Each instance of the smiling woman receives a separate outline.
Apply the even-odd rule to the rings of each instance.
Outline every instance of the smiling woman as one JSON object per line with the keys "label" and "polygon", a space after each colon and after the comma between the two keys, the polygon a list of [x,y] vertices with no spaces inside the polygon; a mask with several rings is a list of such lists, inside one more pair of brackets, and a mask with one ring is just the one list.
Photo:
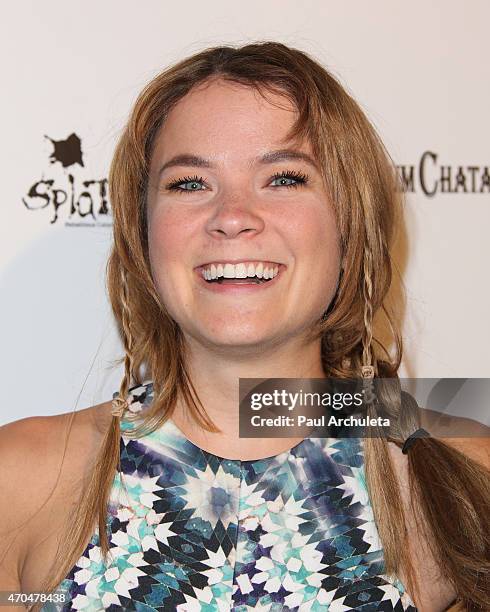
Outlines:
{"label": "smiling woman", "polygon": [[[156,289],[172,319],[185,331],[189,348],[189,365],[200,378],[214,378],[217,389],[229,388],[230,379],[248,374],[263,375],[273,365],[280,372],[278,346],[305,364],[315,364],[317,374],[324,375],[320,368],[318,341],[299,345],[305,326],[310,327],[320,318],[331,302],[337,288],[340,271],[340,242],[334,210],[320,171],[316,167],[311,143],[307,139],[288,149],[284,146],[297,115],[294,104],[283,95],[271,94],[265,99],[254,88],[215,77],[195,87],[173,107],[155,137],[151,163],[147,203],[149,258]],[[244,364],[232,371],[227,357],[228,373],[206,358],[206,366],[193,362],[203,343],[217,348],[227,345],[238,357],[246,348],[263,357],[257,364]],[[224,407],[215,400],[207,413],[212,417],[223,413]],[[191,167],[199,167],[205,176],[186,177]],[[268,281],[257,284],[256,277]],[[223,379],[217,382],[217,369]],[[317,291],[310,291],[313,281]]]}
{"label": "smiling woman", "polygon": [[[393,277],[389,249],[400,210],[400,192],[393,164],[362,110],[327,70],[303,52],[273,41],[238,47],[216,47],[194,54],[156,76],[139,95],[116,149],[109,178],[115,237],[107,272],[110,299],[125,348],[125,374],[113,401],[70,415],[11,423],[1,434],[5,503],[0,510],[10,533],[27,523],[26,506],[40,506],[28,529],[6,545],[0,576],[9,588],[27,591],[54,591],[65,600],[64,609],[109,610],[407,610],[439,611],[458,601],[469,610],[486,610],[489,599],[489,479],[485,453],[465,453],[436,438],[418,438],[407,456],[406,440],[420,425],[418,411],[403,397],[390,403],[391,416],[405,415],[389,438],[239,438],[239,378],[396,378],[401,359],[401,340],[384,302]],[[373,338],[373,317],[381,308],[392,322],[394,357]],[[14,472],[26,493],[19,492]],[[40,452],[46,460],[36,469]]]}

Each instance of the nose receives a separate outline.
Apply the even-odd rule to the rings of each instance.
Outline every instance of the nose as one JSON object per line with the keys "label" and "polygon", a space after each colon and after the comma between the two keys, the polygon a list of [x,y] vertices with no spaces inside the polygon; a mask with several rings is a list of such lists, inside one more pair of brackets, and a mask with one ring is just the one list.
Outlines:
{"label": "nose", "polygon": [[223,199],[217,204],[206,224],[206,231],[217,238],[234,238],[242,233],[251,235],[262,232],[264,228],[264,221],[253,202],[253,195],[249,194],[248,196],[242,196],[223,195]]}

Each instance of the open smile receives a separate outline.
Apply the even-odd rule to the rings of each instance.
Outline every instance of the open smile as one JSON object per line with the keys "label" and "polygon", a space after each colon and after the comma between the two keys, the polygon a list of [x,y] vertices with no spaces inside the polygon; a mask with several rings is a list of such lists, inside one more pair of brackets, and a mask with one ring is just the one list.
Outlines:
{"label": "open smile", "polygon": [[242,260],[238,262],[215,262],[204,264],[195,268],[200,284],[205,286],[208,290],[220,293],[240,293],[261,290],[276,284],[287,266],[278,262]]}

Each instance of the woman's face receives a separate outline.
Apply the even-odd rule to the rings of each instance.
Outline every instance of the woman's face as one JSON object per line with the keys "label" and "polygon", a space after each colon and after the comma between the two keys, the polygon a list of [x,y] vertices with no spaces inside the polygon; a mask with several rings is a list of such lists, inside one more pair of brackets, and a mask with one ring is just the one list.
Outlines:
{"label": "woman's face", "polygon": [[[335,294],[340,268],[339,238],[334,213],[308,142],[294,146],[281,143],[297,115],[294,107],[282,96],[268,94],[282,109],[265,100],[253,89],[219,80],[200,85],[188,94],[172,109],[157,136],[151,163],[147,216],[151,268],[158,292],[171,315],[180,326],[186,337],[208,347],[256,351],[297,339],[320,318]],[[203,271],[214,276],[224,273],[225,281],[203,279]],[[265,271],[279,274],[270,280],[258,279]]]}

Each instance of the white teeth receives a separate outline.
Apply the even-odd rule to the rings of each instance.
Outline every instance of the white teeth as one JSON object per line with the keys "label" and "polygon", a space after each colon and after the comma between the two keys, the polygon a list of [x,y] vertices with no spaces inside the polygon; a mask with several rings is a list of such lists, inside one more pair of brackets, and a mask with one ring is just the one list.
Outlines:
{"label": "white teeth", "polygon": [[224,278],[234,278],[235,276],[235,266],[232,264],[226,263],[224,267]]}
{"label": "white teeth", "polygon": [[269,265],[262,262],[257,263],[249,262],[241,262],[237,264],[228,263],[222,264],[211,264],[201,270],[203,278],[208,281],[222,277],[227,278],[240,278],[244,279],[248,277],[255,277],[267,280],[274,278],[279,273],[279,265]]}
{"label": "white teeth", "polygon": [[246,267],[244,263],[240,263],[236,265],[235,266],[235,274],[236,278],[247,278],[247,272]]}

